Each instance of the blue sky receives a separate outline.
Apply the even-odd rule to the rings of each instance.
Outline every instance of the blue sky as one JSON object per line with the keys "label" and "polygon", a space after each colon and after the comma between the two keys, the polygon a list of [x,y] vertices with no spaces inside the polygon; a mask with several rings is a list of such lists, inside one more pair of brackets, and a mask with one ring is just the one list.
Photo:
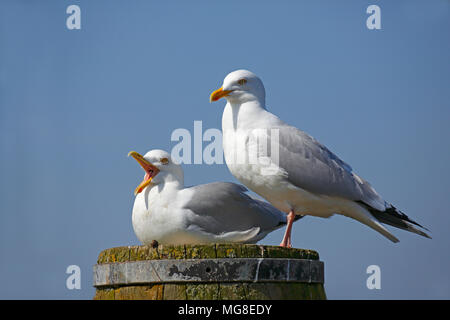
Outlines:
{"label": "blue sky", "polygon": [[[155,148],[171,150],[176,143],[170,140],[171,132],[180,127],[193,132],[194,120],[202,121],[203,129],[220,128],[224,102],[208,104],[209,94],[220,86],[226,73],[243,67],[257,73],[265,83],[268,108],[283,119],[315,137],[353,167],[356,172],[370,182],[382,196],[432,231],[433,240],[389,228],[401,241],[395,245],[369,228],[347,218],[335,216],[327,220],[307,217],[294,225],[293,246],[317,250],[325,263],[326,289],[329,299],[450,299],[450,214],[449,125],[450,113],[450,3],[445,0],[423,1],[278,1],[229,1],[212,3],[208,1],[121,1],[113,0],[81,1],[55,0],[41,1],[7,0],[0,3],[0,257],[0,271],[3,275],[0,298],[89,299],[93,297],[92,268],[100,251],[108,247],[139,244],[130,225],[133,191],[142,178],[142,171],[127,154],[131,149],[142,153]],[[184,165],[186,185],[219,181],[236,181],[225,165]],[[82,290],[68,290],[65,285],[67,265],[80,265],[82,276]],[[81,7],[81,30],[67,30],[65,9],[73,3]],[[368,30],[366,8],[373,3],[381,7],[381,30]],[[368,290],[366,268],[373,263],[381,267],[381,290]],[[279,229],[260,243],[279,244],[284,230]]]}

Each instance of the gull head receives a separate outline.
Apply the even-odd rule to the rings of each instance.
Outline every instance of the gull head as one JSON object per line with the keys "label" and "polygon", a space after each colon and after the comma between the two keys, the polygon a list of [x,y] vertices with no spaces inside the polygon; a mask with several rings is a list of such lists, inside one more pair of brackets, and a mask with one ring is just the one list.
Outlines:
{"label": "gull head", "polygon": [[148,152],[143,156],[140,154],[134,151],[129,152],[128,156],[132,156],[141,166],[145,170],[145,175],[143,180],[135,190],[134,194],[136,195],[142,192],[145,188],[149,186],[151,187],[168,182],[175,182],[183,184],[184,176],[181,166],[173,161],[169,153],[163,150],[156,149]]}
{"label": "gull head", "polygon": [[242,104],[251,101],[258,101],[263,107],[265,104],[265,90],[262,81],[253,73],[247,70],[237,70],[228,74],[224,79],[222,87],[214,91],[210,96],[210,102],[216,101],[224,97],[229,102],[233,104]]}

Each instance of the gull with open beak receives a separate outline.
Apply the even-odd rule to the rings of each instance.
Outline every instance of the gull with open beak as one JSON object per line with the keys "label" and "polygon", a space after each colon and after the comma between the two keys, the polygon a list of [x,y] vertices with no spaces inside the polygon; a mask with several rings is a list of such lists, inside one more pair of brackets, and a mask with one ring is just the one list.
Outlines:
{"label": "gull with open beak", "polygon": [[[374,229],[393,242],[398,242],[397,238],[388,231],[380,222],[427,237],[430,237],[417,227],[423,227],[385,201],[381,197],[370,184],[355,173],[350,166],[313,138],[304,132],[287,124],[266,109],[265,100],[265,89],[261,80],[252,72],[245,70],[238,70],[226,75],[222,87],[212,93],[210,97],[211,103],[225,97],[227,101],[222,118],[223,147],[226,163],[232,174],[247,187],[267,200],[278,209],[288,214],[288,222],[281,246],[292,247],[291,239],[292,223],[297,215],[310,215],[326,218],[336,213],[352,218]],[[237,159],[236,155],[251,155],[256,149],[256,157],[265,161],[244,161]],[[270,155],[267,146],[259,145],[260,141],[270,142]]]}
{"label": "gull with open beak", "polygon": [[180,165],[174,162],[168,153],[162,150],[152,150],[143,156],[133,151],[129,153],[141,166],[145,172],[144,179],[135,190],[135,200],[132,213],[132,224],[137,237],[143,244],[150,244],[154,239],[163,244],[193,244],[231,242],[242,243],[255,243],[263,238],[272,231],[286,225],[287,221],[285,214],[266,202],[252,198],[246,194],[247,189],[237,184],[224,182],[216,182],[185,188],[183,171]]}

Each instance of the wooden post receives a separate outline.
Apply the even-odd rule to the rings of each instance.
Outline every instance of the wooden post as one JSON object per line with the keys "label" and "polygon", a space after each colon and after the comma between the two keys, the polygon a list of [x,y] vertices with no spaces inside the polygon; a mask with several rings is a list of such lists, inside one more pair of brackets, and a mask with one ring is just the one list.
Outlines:
{"label": "wooden post", "polygon": [[96,289],[95,299],[103,300],[107,299],[194,300],[244,300],[260,299],[271,300],[294,299],[326,299],[324,288],[324,267],[317,252],[311,250],[282,248],[277,246],[229,244],[213,244],[211,245],[159,246],[154,248],[150,246],[117,247],[102,251],[94,268],[94,285]]}

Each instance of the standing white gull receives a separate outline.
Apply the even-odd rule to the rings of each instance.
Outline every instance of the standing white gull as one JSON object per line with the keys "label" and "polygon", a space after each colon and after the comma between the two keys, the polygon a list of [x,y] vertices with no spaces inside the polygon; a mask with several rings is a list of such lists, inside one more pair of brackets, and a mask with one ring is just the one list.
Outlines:
{"label": "standing white gull", "polygon": [[[351,167],[313,138],[302,131],[285,123],[276,116],[266,110],[264,85],[256,75],[246,70],[238,70],[226,75],[222,87],[211,94],[210,101],[216,101],[223,97],[227,100],[222,119],[223,145],[226,163],[232,174],[243,184],[266,199],[278,209],[288,214],[288,222],[281,246],[291,247],[291,235],[292,223],[296,215],[309,215],[326,218],[336,213],[355,219],[377,231],[395,243],[399,240],[380,224],[381,222],[428,237],[428,235],[414,227],[414,225],[424,228],[382,199],[369,183],[353,172]],[[254,151],[258,161],[249,161]],[[261,141],[270,143],[270,147],[261,145]],[[242,161],[242,154],[247,157]]]}
{"label": "standing white gull", "polygon": [[132,222],[135,233],[140,241],[145,244],[150,244],[154,239],[163,244],[192,244],[234,242],[239,243],[255,243],[263,238],[272,231],[284,226],[287,222],[286,215],[266,202],[249,197],[246,193],[247,189],[234,183],[218,182],[206,184],[185,188],[183,171],[180,165],[173,162],[169,154],[162,150],[151,150],[145,156],[133,151],[128,154],[136,159],[145,171],[145,178],[135,191],[136,196],[132,213]]}

